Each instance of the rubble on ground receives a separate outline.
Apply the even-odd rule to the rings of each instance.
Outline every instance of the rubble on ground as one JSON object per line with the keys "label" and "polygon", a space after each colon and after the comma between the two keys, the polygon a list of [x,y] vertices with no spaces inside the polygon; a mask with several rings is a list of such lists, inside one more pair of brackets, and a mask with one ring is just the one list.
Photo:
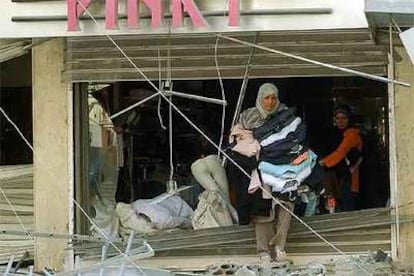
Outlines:
{"label": "rubble on ground", "polygon": [[247,276],[298,276],[302,275],[311,276],[334,275],[347,276],[361,276],[372,275],[379,276],[392,275],[392,261],[389,255],[381,249],[376,252],[369,251],[365,254],[360,255],[344,256],[319,263],[315,261],[302,266],[296,266],[289,262],[265,262],[253,265],[237,264],[228,261],[210,266],[204,275],[224,275]]}

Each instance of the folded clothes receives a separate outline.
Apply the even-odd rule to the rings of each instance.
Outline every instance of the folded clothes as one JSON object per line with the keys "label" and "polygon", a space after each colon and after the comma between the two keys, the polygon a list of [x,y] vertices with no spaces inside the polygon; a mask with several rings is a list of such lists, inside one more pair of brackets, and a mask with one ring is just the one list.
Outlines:
{"label": "folded clothes", "polygon": [[[280,144],[275,148],[271,148],[270,146],[266,147],[262,147],[260,151],[259,160],[267,160],[271,161],[272,159],[276,159],[296,149],[300,145],[299,141],[295,140],[291,141],[286,141]],[[289,163],[291,162],[286,162]]]}
{"label": "folded clothes", "polygon": [[[285,155],[291,155],[295,152],[299,152],[303,146],[301,144],[305,141],[306,135],[306,125],[302,123],[298,127],[295,132],[289,133],[286,138],[278,141],[276,141],[269,145],[261,148],[259,158],[259,160],[263,160],[272,163],[277,164],[282,163],[275,160],[282,157]],[[293,160],[289,159],[289,162],[284,163],[289,163]]]}
{"label": "folded clothes", "polygon": [[301,164],[301,163],[309,158],[309,152],[305,152],[303,153],[293,160],[290,164],[293,165],[297,165]]}
{"label": "folded clothes", "polygon": [[277,140],[275,140],[271,143],[266,145],[262,145],[262,147],[268,151],[274,150],[278,149],[280,145],[284,144],[289,141],[295,141],[300,144],[304,142],[306,138],[306,129],[307,131],[306,124],[302,123],[297,126],[295,130],[288,133],[287,134],[284,138]]}
{"label": "folded clothes", "polygon": [[290,124],[296,117],[295,115],[296,111],[296,108],[289,108],[276,113],[264,123],[264,124],[257,128],[253,130],[253,135],[256,139],[260,141],[266,138],[272,134],[278,132],[286,126]]}
{"label": "folded clothes", "polygon": [[273,192],[285,193],[297,190],[298,186],[312,173],[312,168],[313,167],[310,166],[306,167],[295,175],[290,175],[286,178],[282,177],[276,177],[270,174],[265,173],[261,171],[261,175],[263,182],[263,184],[271,187]]}
{"label": "folded clothes", "polygon": [[295,144],[294,146],[289,149],[284,153],[281,155],[275,157],[271,156],[269,157],[266,153],[262,151],[259,157],[259,161],[264,161],[277,165],[286,164],[290,164],[297,158],[303,154],[303,153],[308,151],[308,147],[299,144]]}
{"label": "folded clothes", "polygon": [[313,151],[309,150],[309,159],[304,161],[301,164],[297,165],[289,165],[291,164],[283,165],[275,165],[268,162],[260,162],[258,167],[260,171],[278,177],[289,178],[293,178],[301,171],[305,168],[309,166],[313,168],[316,163],[317,156]]}
{"label": "folded clothes", "polygon": [[260,145],[264,147],[269,145],[277,141],[279,141],[285,139],[288,135],[289,134],[295,132],[297,128],[301,123],[302,122],[301,118],[297,117],[291,122],[291,123],[279,131],[274,133],[265,139],[260,142]]}

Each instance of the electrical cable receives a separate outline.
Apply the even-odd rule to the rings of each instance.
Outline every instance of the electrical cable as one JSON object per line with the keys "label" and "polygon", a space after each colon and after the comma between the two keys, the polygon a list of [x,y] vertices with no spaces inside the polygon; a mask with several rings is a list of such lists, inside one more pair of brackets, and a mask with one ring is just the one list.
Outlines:
{"label": "electrical cable", "polygon": [[[157,114],[159,119],[160,125],[160,126],[163,130],[167,130],[167,127],[165,127],[161,113],[161,98],[159,95],[158,99],[157,108]],[[159,75],[159,89],[161,92],[162,88],[162,78],[161,67],[162,69],[161,62],[160,50],[158,47],[158,57]]]}
{"label": "electrical cable", "polygon": [[[219,37],[216,38],[215,49],[214,54],[215,64],[219,81],[221,92],[223,102],[227,101],[226,100],[224,86],[219,66],[218,61],[218,47]],[[222,146],[224,137],[225,126],[226,110],[226,105],[223,105],[222,108],[221,126],[220,137],[218,146],[221,150]],[[218,156],[220,157],[220,149],[218,152]]]}

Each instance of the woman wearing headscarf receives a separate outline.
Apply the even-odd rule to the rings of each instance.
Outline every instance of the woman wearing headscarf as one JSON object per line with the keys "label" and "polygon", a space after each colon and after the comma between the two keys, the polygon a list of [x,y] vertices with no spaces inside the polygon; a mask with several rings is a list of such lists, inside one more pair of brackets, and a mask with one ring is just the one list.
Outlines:
{"label": "woman wearing headscarf", "polygon": [[[269,260],[273,257],[277,261],[281,261],[285,260],[286,256],[284,249],[286,242],[291,217],[290,213],[278,205],[273,204],[271,199],[265,200],[262,197],[262,192],[255,193],[256,197],[248,196],[248,187],[251,180],[231,163],[229,166],[231,171],[229,179],[236,193],[236,203],[240,224],[247,224],[251,215],[255,224],[257,247],[258,253],[262,260]],[[242,145],[243,150],[237,150],[236,146],[232,150],[232,157],[248,174],[257,169],[257,161],[256,156],[260,147],[254,138],[251,131],[261,126],[271,117],[277,116],[277,113],[288,108],[282,103],[280,103],[278,96],[278,89],[274,84],[266,83],[260,86],[256,100],[255,106],[248,109],[241,113],[238,124],[233,129],[231,134],[237,142],[237,146]],[[279,200],[288,210],[292,211],[294,207],[294,202]]]}
{"label": "woman wearing headscarf", "polygon": [[255,106],[247,109],[240,114],[239,123],[244,129],[248,130],[252,130],[259,127],[264,124],[271,115],[283,110],[287,109],[286,105],[280,102],[278,96],[278,88],[274,84],[270,83],[266,83],[261,85],[259,89],[255,104]]}
{"label": "woman wearing headscarf", "polygon": [[336,106],[334,109],[334,122],[340,136],[340,140],[335,150],[325,157],[319,163],[325,167],[334,169],[334,170],[339,181],[339,193],[336,195],[341,211],[350,211],[354,210],[356,206],[357,196],[359,192],[359,166],[362,160],[361,153],[363,145],[363,142],[358,128],[352,125],[352,117],[351,108],[347,105],[342,104]]}

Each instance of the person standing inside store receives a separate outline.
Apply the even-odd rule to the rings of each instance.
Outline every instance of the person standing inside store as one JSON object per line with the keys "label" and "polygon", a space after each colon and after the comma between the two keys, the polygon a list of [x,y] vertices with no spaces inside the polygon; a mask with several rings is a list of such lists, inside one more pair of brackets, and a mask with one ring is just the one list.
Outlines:
{"label": "person standing inside store", "polygon": [[[247,224],[250,217],[251,216],[255,225],[257,248],[258,253],[262,260],[266,258],[270,261],[272,255],[275,261],[284,261],[286,257],[284,249],[290,224],[291,215],[287,210],[293,211],[294,207],[293,201],[278,199],[287,209],[283,208],[277,204],[272,204],[271,199],[267,207],[270,209],[260,215],[257,209],[254,212],[252,205],[267,205],[260,203],[262,192],[258,193],[260,196],[252,200],[248,195],[248,188],[250,179],[242,173],[237,168],[233,168],[229,174],[229,179],[232,186],[236,191],[236,208],[238,212],[240,224]],[[240,114],[239,122],[233,129],[231,135],[236,136],[238,151],[234,147],[232,157],[239,164],[240,164],[247,173],[251,173],[253,169],[257,168],[256,152],[255,142],[248,142],[243,147],[243,141],[251,141],[250,137],[252,130],[261,126],[272,117],[277,116],[277,113],[288,108],[284,104],[279,101],[278,93],[278,89],[273,83],[266,83],[260,86],[254,107],[249,108]],[[275,242],[270,245],[271,241]]]}
{"label": "person standing inside store", "polygon": [[359,166],[362,161],[362,155],[361,155],[363,144],[359,128],[352,125],[352,114],[350,106],[341,103],[334,108],[334,122],[338,132],[339,136],[336,149],[318,162],[323,166],[327,168],[331,168],[335,171],[339,184],[339,191],[336,197],[341,211],[350,211],[355,210],[359,191]]}

